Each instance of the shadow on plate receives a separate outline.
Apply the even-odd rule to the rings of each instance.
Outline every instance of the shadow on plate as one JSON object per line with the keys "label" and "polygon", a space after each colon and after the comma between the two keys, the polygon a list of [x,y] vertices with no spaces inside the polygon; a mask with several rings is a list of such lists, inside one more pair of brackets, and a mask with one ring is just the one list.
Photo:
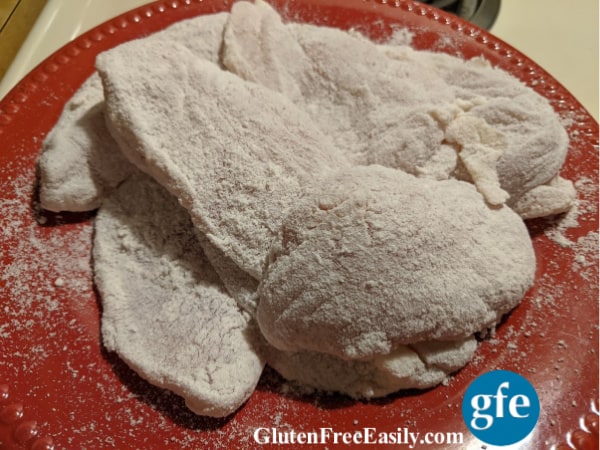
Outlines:
{"label": "shadow on plate", "polygon": [[267,365],[264,370],[261,378],[255,390],[275,395],[295,401],[312,404],[320,409],[329,410],[348,408],[358,404],[388,405],[395,402],[401,398],[407,398],[419,396],[435,388],[426,389],[422,390],[414,389],[403,390],[383,397],[369,400],[357,400],[342,394],[319,391],[299,385],[293,382],[286,380],[273,369]]}

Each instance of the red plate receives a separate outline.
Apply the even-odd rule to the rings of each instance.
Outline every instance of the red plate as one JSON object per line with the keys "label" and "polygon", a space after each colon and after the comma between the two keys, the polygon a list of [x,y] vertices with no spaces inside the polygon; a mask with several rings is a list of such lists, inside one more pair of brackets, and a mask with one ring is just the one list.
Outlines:
{"label": "red plate", "polygon": [[43,139],[56,121],[65,102],[92,72],[96,54],[132,38],[145,36],[183,18],[230,9],[230,2],[219,0],[172,0],[141,7],[97,27],[52,55],[15,87],[0,104],[0,302],[0,447],[4,449],[121,448],[254,448],[253,432],[256,427],[275,427],[279,430],[309,431],[327,427],[343,433],[374,426],[378,431],[463,432],[465,443],[438,447],[479,449],[483,445],[470,434],[462,420],[460,407],[464,390],[477,375],[499,368],[520,372],[534,385],[542,402],[539,423],[522,448],[598,448],[598,215],[598,124],[564,88],[531,60],[486,32],[459,19],[415,2],[401,1],[390,4],[364,0],[328,0],[274,1],[274,6],[290,19],[344,28],[355,27],[375,39],[385,38],[397,27],[406,27],[415,33],[414,46],[470,57],[480,54],[511,73],[548,98],[563,119],[572,141],[563,176],[576,182],[579,194],[578,214],[572,228],[545,219],[529,223],[539,264],[536,283],[522,303],[498,329],[495,337],[481,344],[472,363],[450,380],[448,385],[422,392],[411,391],[370,403],[354,402],[344,398],[294,394],[286,391],[286,384],[268,369],[254,394],[242,409],[228,419],[216,420],[193,416],[178,397],[149,385],[101,347],[99,333],[100,310],[92,284],[90,264],[91,215],[50,215],[36,211],[35,164]]}

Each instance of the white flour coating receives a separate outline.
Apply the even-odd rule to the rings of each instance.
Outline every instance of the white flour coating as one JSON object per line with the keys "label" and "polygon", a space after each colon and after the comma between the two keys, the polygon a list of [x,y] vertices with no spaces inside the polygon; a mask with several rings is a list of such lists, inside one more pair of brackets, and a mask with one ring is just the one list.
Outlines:
{"label": "white flour coating", "polygon": [[[450,374],[460,369],[470,361],[477,347],[477,341],[471,336],[462,341],[432,342],[423,342],[407,346],[400,346],[388,355],[380,356],[367,361],[347,361],[334,356],[316,352],[286,352],[278,350],[262,339],[261,348],[267,363],[285,378],[305,386],[324,391],[342,393],[356,399],[368,399],[384,396],[402,389],[423,389],[439,384]],[[259,283],[243,271],[198,233],[207,256],[232,296],[252,314],[256,308],[256,293]]]}
{"label": "white flour coating", "polygon": [[224,25],[229,15],[226,11],[214,14],[204,15],[178,22],[161,31],[142,39],[149,45],[167,41],[176,42],[186,47],[193,53],[195,57],[205,59],[216,63],[219,61]]}
{"label": "white flour coating", "polygon": [[197,230],[195,231],[199,242],[207,258],[223,283],[226,290],[236,301],[243,310],[254,316],[257,304],[257,291],[259,282],[253,277],[243,270],[208,240],[204,234]]}
{"label": "white flour coating", "polygon": [[304,93],[302,87],[305,78],[311,69],[310,62],[304,55],[300,46],[283,25],[279,16],[266,2],[259,0],[255,3],[240,2],[233,5],[224,29],[222,53],[222,64],[229,70],[246,80],[259,83],[275,91],[280,92],[292,100],[304,102]]}
{"label": "white flour coating", "polygon": [[78,90],[67,103],[57,123],[45,140],[43,146],[43,152],[39,160],[40,178],[40,203],[43,208],[52,211],[87,211],[99,207],[104,197],[134,170],[120,152],[116,143],[111,137],[106,128],[103,115],[103,92],[100,78],[94,73]]}
{"label": "white flour coating", "polygon": [[423,341],[460,339],[495,325],[502,316],[517,305],[534,280],[535,258],[527,229],[517,214],[507,207],[490,209],[472,185],[457,180],[437,181],[416,178],[400,171],[379,166],[355,168],[324,180],[293,209],[283,222],[279,236],[273,243],[259,290],[257,317],[263,335],[274,346],[285,351],[313,351],[327,353],[346,359],[364,359],[387,354],[399,345]]}
{"label": "white flour coating", "polygon": [[172,196],[146,176],[136,176],[126,181],[103,203],[96,219],[93,255],[95,278],[102,301],[102,337],[107,349],[117,352],[122,359],[141,376],[153,384],[171,390],[184,398],[188,407],[197,414],[219,417],[232,413],[251,395],[262,372],[263,362],[257,351],[258,340],[253,326],[234,301],[223,289],[220,281],[198,244],[188,215]]}
{"label": "white flour coating", "polygon": [[464,341],[421,343],[410,346],[400,346],[388,355],[377,357],[367,361],[351,361],[340,359],[328,354],[312,352],[302,352],[292,353],[280,351],[271,346],[264,346],[268,364],[289,380],[324,391],[340,392],[354,398],[367,399],[382,397],[394,392],[405,389],[425,389],[441,383],[449,374],[458,370],[470,361],[477,347],[477,341],[472,336]]}
{"label": "white flour coating", "polygon": [[446,129],[445,136],[446,142],[459,147],[458,158],[474,184],[487,202],[494,206],[502,205],[509,199],[509,194],[501,188],[496,168],[498,161],[506,149],[506,143],[502,134],[497,131],[481,119],[467,114],[460,114],[449,123]]}
{"label": "white flour coating", "polygon": [[[182,21],[144,39],[146,43],[169,41],[179,42],[200,57],[217,63],[223,43],[223,65],[247,79],[259,82],[305,105],[308,112],[319,119],[319,125],[349,153],[359,152],[356,162],[376,163],[399,168],[419,176],[444,179],[454,176],[474,182],[491,204],[501,204],[506,200],[525,219],[566,212],[575,203],[574,189],[566,182],[553,182],[565,157],[568,141],[556,115],[546,101],[505,72],[492,68],[484,59],[476,58],[468,62],[448,55],[414,50],[394,41],[377,46],[360,35],[322,27],[295,24],[283,25],[277,13],[264,2],[241,2],[233,7],[233,14],[221,13]],[[98,150],[115,154],[111,138],[97,140],[104,125],[100,123],[102,99],[95,82],[83,85],[79,97],[88,96],[96,111],[88,113],[89,106],[79,105],[77,117],[67,112],[46,145],[50,149],[68,144],[72,149],[70,158],[54,156],[41,165],[43,175],[47,173],[41,196],[43,206],[52,210],[88,210],[98,206],[103,196],[127,175],[129,169],[120,156],[96,161]],[[452,138],[466,114],[471,125],[479,123],[471,137],[458,142]],[[495,131],[499,145],[485,145],[479,135]],[[82,124],[74,121],[84,114],[88,117]],[[402,77],[409,77],[410,89],[403,84]],[[374,67],[379,79],[367,75]],[[423,107],[416,108],[415,93]],[[457,153],[463,165],[457,167]]]}
{"label": "white flour coating", "polygon": [[[220,283],[193,241],[193,232],[187,216],[168,193],[146,177],[137,176],[126,182],[105,203],[98,215],[94,247],[96,280],[100,290],[104,309],[102,327],[105,344],[109,350],[117,351],[122,358],[143,377],[154,384],[170,389],[184,397],[189,407],[198,414],[217,416],[228,414],[238,407],[241,399],[223,392],[225,384],[236,393],[244,395],[259,369],[252,363],[260,360],[251,344],[249,350],[245,337],[251,330],[231,299],[227,300],[220,289]],[[422,344],[397,349],[391,354],[366,362],[348,362],[327,355],[312,353],[288,354],[267,346],[268,362],[288,379],[317,389],[344,393],[355,398],[381,397],[401,389],[430,387],[440,383],[448,374],[461,368],[470,360],[477,343],[471,338],[463,342]],[[238,371],[244,364],[249,358],[250,374]],[[201,375],[211,367],[218,375]],[[225,347],[229,339],[241,347]],[[222,329],[231,330],[229,338],[222,333]],[[139,308],[137,303],[144,299],[144,308]],[[194,359],[194,355],[200,355],[200,361]]]}
{"label": "white flour coating", "polygon": [[[98,74],[94,73],[78,90],[66,104],[60,118],[44,142],[42,154],[39,161],[40,175],[40,203],[43,208],[52,211],[86,211],[98,208],[104,199],[116,186],[133,172],[133,168],[119,150],[116,143],[107,130],[103,113],[104,99],[102,85]],[[202,16],[182,21],[145,38],[146,45],[152,45],[152,42],[177,41],[185,45],[198,57],[217,62],[222,39],[223,27],[229,13],[219,13],[214,15]]]}
{"label": "white flour coating", "polygon": [[[457,100],[470,106],[457,114],[445,108],[435,113],[445,127],[463,113],[480,119],[503,136],[505,148],[497,163],[497,173],[501,187],[511,196],[507,204],[512,205],[531,189],[549,182],[557,175],[564,162],[568,148],[569,140],[560,119],[546,99],[503,70],[495,68],[483,58],[474,58],[467,61],[445,54],[426,51],[416,51],[407,46],[383,46],[384,53],[393,58],[418,61],[443,78],[452,89]],[[554,214],[555,205],[550,205],[549,211],[538,211],[538,216]],[[559,194],[558,204],[562,202],[565,191]],[[561,212],[568,210],[567,206]],[[567,195],[571,190],[567,188]]]}
{"label": "white flour coating", "polygon": [[[557,115],[545,99],[506,72],[494,68],[485,60],[476,58],[468,62],[448,55],[414,50],[407,46],[386,44],[378,45],[355,33],[351,34],[332,28],[283,23],[277,13],[262,0],[255,3],[241,2],[234,6],[225,27],[223,46],[223,65],[245,79],[260,83],[285,95],[303,106],[342,150],[348,153],[356,164],[379,164],[400,169],[416,175],[440,179],[457,177],[474,183],[491,205],[516,204],[523,195],[538,186],[546,184],[557,175],[566,155],[568,139]],[[544,210],[537,204],[530,210],[519,209],[527,218],[567,211],[573,203],[572,189],[563,184],[545,193]],[[461,163],[449,153],[447,143],[451,144]]]}
{"label": "white flour coating", "polygon": [[575,188],[572,182],[559,176],[557,176],[544,184],[536,186],[521,196],[511,206],[519,215],[525,219],[529,219],[549,215],[554,215],[569,211],[575,208],[575,200],[577,193]]}
{"label": "white flour coating", "polygon": [[284,97],[258,84],[246,82],[211,63],[197,58],[185,47],[169,43],[158,43],[148,46],[142,41],[135,41],[98,56],[97,66],[104,83],[109,129],[128,158],[141,169],[150,174],[179,198],[197,227],[212,243],[252,276],[260,278],[264,258],[271,240],[276,234],[285,212],[303,186],[325,171],[349,165],[346,159],[330,142],[305,113]]}
{"label": "white flour coating", "polygon": [[[428,111],[435,104],[452,100],[451,90],[441,78],[424,69],[420,63],[408,64],[382,56],[376,45],[364,37],[332,28],[293,24],[283,24],[278,14],[265,2],[259,1],[254,4],[243,2],[235,3],[226,24],[223,45],[223,64],[229,70],[246,79],[260,83],[287,96],[305,109],[337,146],[357,164],[380,163],[411,171],[416,167],[426,166],[435,155],[443,139],[443,131]],[[254,19],[249,25],[245,20],[248,16]]]}

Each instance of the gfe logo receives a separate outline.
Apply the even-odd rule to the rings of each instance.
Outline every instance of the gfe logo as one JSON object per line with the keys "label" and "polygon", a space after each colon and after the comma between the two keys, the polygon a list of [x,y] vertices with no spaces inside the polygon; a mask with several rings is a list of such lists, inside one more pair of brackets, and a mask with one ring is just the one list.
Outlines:
{"label": "gfe logo", "polygon": [[539,417],[540,409],[539,399],[535,390],[528,380],[516,373],[504,370],[496,370],[482,375],[475,379],[468,388],[463,399],[462,406],[463,419],[470,430],[478,439],[487,444],[500,446],[513,444],[525,438],[534,428]]}

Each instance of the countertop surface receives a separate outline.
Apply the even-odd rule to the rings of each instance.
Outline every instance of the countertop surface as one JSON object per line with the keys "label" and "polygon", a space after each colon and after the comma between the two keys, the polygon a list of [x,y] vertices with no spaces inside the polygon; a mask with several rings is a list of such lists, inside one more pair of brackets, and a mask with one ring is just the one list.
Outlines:
{"label": "countertop surface", "polygon": [[[514,47],[538,63],[571,92],[598,121],[598,99],[599,9],[597,0],[578,0],[574,2],[538,0],[503,0],[498,17],[490,32]],[[66,43],[91,28],[116,15],[146,3],[148,0],[46,0],[6,0],[0,9],[0,63],[0,77],[4,71],[2,63],[4,57],[5,73],[0,82],[0,99],[4,96],[21,78],[46,57]]]}
{"label": "countertop surface", "polygon": [[490,32],[517,49],[540,65],[573,94],[598,121],[599,51],[599,0],[579,0],[571,2],[564,1],[532,0],[521,1],[515,0],[503,0],[498,18]]}

